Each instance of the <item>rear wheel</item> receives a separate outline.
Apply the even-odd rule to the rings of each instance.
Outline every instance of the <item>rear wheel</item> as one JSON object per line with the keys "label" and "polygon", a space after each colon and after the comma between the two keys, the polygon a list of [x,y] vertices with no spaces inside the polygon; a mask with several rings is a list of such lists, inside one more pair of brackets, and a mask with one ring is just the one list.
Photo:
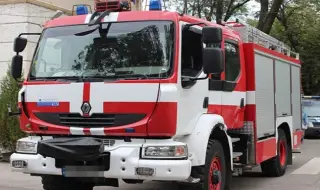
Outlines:
{"label": "rear wheel", "polygon": [[91,183],[85,183],[81,181],[76,178],[67,178],[60,176],[42,176],[42,180],[43,188],[45,190],[93,190],[94,185]]}
{"label": "rear wheel", "polygon": [[277,156],[269,160],[263,162],[261,165],[262,172],[271,177],[279,177],[284,175],[286,171],[287,167],[288,159],[289,152],[288,143],[285,133],[282,129],[278,129],[278,135],[277,152]]}

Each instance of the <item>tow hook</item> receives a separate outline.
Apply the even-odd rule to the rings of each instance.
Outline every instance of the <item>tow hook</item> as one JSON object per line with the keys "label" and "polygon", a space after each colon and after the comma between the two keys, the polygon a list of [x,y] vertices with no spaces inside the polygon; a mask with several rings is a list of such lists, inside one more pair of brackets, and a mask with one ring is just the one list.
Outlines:
{"label": "tow hook", "polygon": [[214,172],[213,170],[212,180],[212,184],[215,185],[219,184],[221,180],[221,172],[217,170],[215,170]]}

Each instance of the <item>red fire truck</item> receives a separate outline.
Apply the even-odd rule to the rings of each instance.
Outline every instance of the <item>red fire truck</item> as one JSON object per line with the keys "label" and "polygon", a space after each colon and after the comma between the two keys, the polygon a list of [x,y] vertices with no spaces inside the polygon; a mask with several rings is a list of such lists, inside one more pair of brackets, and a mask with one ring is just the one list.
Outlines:
{"label": "red fire truck", "polygon": [[99,4],[99,10],[90,15],[82,6],[82,14],[52,19],[46,23],[45,28],[41,34],[22,34],[15,39],[14,49],[16,53],[12,61],[12,76],[18,81],[21,77],[22,63],[23,57],[19,54],[25,49],[27,42],[26,35],[40,35],[29,72],[19,93],[18,112],[9,115],[18,115],[21,129],[29,136],[18,140],[15,153],[11,156],[11,170],[42,177],[44,190],[91,189],[95,186],[119,186],[118,178],[127,183],[141,183],[146,180],[170,181],[204,190],[222,190],[229,189],[232,175],[241,175],[244,170],[249,170],[259,165],[267,176],[281,176],[285,174],[287,166],[292,164],[292,151],[300,146],[301,138],[301,121],[300,62],[297,54],[293,53],[282,43],[250,26],[236,22],[218,24],[175,12],[164,11],[154,8],[141,11],[134,11],[122,4],[116,9],[108,10],[107,2]]}

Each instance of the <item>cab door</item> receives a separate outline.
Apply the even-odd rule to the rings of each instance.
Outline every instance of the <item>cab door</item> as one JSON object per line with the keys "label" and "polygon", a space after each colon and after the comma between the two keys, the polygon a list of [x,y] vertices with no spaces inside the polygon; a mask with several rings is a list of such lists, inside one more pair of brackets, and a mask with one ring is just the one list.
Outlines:
{"label": "cab door", "polygon": [[238,128],[243,126],[244,118],[244,113],[246,102],[246,78],[244,56],[242,44],[238,39],[233,38],[229,36],[225,36],[223,46],[225,57],[225,69],[221,77],[223,81],[221,109],[222,115],[228,128]]}
{"label": "cab door", "polygon": [[[177,90],[179,94],[178,105],[177,112],[178,110],[177,125],[177,135],[183,135],[190,134],[197,122],[200,116],[208,112],[208,80],[202,69],[202,50],[203,46],[202,39],[202,27],[198,26],[192,26],[188,29],[183,30],[183,26],[191,23],[182,22],[181,20],[180,25],[181,30],[180,35],[180,46],[179,57],[181,58],[179,62],[179,77],[178,81]],[[201,79],[192,81],[188,80],[188,77],[197,78]]]}

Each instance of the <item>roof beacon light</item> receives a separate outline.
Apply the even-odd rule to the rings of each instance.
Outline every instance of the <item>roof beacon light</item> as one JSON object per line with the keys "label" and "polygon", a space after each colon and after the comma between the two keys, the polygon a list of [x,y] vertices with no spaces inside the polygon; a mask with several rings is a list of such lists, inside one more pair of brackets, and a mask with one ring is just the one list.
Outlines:
{"label": "roof beacon light", "polygon": [[162,10],[161,0],[150,0],[149,3],[149,10]]}
{"label": "roof beacon light", "polygon": [[76,8],[76,15],[85,15],[89,13],[88,8],[86,5],[78,5]]}

